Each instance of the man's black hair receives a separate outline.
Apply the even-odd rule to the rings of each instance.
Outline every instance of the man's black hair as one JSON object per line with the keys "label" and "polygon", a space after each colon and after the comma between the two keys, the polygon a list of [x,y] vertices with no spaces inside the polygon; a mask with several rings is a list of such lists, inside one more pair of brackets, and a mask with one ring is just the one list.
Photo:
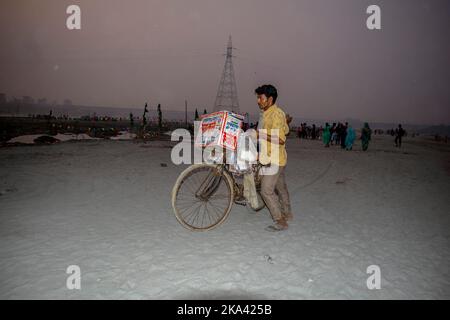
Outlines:
{"label": "man's black hair", "polygon": [[263,85],[254,90],[257,95],[261,95],[263,94],[268,98],[272,97],[273,99],[273,103],[275,103],[277,99],[278,95],[277,90],[274,86],[269,84],[270,85]]}

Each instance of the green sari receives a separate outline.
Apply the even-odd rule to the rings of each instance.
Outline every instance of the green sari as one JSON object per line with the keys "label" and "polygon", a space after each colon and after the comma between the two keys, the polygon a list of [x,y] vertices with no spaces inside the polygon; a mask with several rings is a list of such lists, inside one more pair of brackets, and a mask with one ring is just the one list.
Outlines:
{"label": "green sari", "polygon": [[369,142],[371,139],[371,130],[367,122],[363,124],[365,125],[364,126],[362,130],[361,137],[362,143],[362,147],[363,151],[366,151],[368,148]]}
{"label": "green sari", "polygon": [[329,146],[331,136],[330,131],[330,126],[328,125],[326,125],[323,131],[322,137],[323,139],[323,143],[326,145],[324,146]]}

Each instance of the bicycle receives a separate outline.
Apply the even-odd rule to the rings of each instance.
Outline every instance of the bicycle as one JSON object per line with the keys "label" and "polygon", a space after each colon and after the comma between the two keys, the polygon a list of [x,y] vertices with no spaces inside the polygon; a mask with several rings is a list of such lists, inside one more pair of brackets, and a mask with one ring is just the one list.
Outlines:
{"label": "bicycle", "polygon": [[253,164],[250,169],[253,173],[255,178],[256,193],[258,198],[258,206],[255,208],[251,207],[250,201],[244,197],[244,191],[243,184],[237,183],[235,176],[242,176],[242,173],[231,172],[229,164],[193,164],[183,171],[178,178],[172,190],[172,205],[178,222],[186,228],[193,231],[203,231],[210,230],[219,226],[226,220],[231,210],[233,203],[244,205],[251,208],[255,212],[260,211],[266,206],[261,195],[261,185],[260,170],[263,165],[257,164]]}

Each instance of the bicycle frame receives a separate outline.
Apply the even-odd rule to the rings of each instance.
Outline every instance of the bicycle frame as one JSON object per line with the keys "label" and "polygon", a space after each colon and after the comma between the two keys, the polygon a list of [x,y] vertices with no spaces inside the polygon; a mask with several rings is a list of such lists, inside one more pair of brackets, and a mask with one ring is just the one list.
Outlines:
{"label": "bicycle frame", "polygon": [[211,171],[211,173],[207,175],[205,179],[198,188],[195,193],[195,197],[199,199],[204,201],[208,201],[211,196],[216,192],[219,186],[222,179],[222,174],[223,173],[217,174],[213,171]]}
{"label": "bicycle frame", "polygon": [[[212,171],[208,174],[195,193],[195,197],[199,199],[204,201],[208,201],[210,197],[214,195],[218,188],[222,179],[224,172],[230,176],[233,182],[233,195],[241,195],[242,191],[239,185],[236,181],[234,177],[234,173],[229,170],[229,164],[220,164],[216,167],[218,171]],[[254,179],[258,179],[259,171],[262,166],[261,164],[256,164],[258,165],[254,165],[253,169],[256,174]]]}

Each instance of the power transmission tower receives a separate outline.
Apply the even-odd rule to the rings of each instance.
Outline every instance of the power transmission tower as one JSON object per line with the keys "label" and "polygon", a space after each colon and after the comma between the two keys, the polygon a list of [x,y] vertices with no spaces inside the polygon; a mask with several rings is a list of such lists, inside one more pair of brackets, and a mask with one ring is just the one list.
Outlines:
{"label": "power transmission tower", "polygon": [[216,98],[214,107],[214,111],[227,110],[237,113],[239,113],[239,104],[237,94],[236,83],[234,75],[234,71],[232,61],[232,50],[233,50],[231,37],[230,35],[227,47],[226,58],[224,69],[221,78]]}

